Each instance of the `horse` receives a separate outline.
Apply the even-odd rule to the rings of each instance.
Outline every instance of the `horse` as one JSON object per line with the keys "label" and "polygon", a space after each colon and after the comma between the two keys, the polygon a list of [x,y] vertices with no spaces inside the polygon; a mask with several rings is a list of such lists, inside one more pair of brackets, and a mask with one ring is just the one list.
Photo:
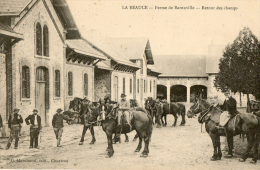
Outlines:
{"label": "horse", "polygon": [[[163,125],[163,126],[167,126],[167,114],[171,114],[173,115],[175,120],[174,121],[173,125],[171,126],[176,126],[178,117],[178,115],[181,115],[182,119],[180,126],[184,126],[186,122],[185,120],[185,116],[186,110],[185,105],[180,103],[175,103],[171,102],[170,104],[166,102],[163,102],[162,110],[163,110],[162,112],[161,121]],[[163,119],[164,117],[164,121]]]}
{"label": "horse", "polygon": [[156,127],[158,128],[162,126],[162,122],[161,122],[163,110],[163,104],[160,102],[156,102],[155,105],[155,123],[158,125]]}
{"label": "horse", "polygon": [[[90,119],[86,117],[89,113],[90,112],[95,112],[92,114],[97,114],[97,109],[92,103],[92,107],[88,106],[90,105],[90,101],[85,99],[78,98],[74,98],[70,103],[70,107],[74,109],[73,110],[77,111],[79,115],[80,120],[81,118],[81,123],[83,124],[83,128],[82,135],[80,140],[79,145],[83,145],[84,141],[85,135],[88,129],[90,129],[90,134],[91,132],[92,139],[90,143],[90,144],[94,144],[96,141],[93,124],[94,123],[90,123],[90,122],[95,120],[88,120]],[[87,120],[89,121],[86,121]]]}
{"label": "horse", "polygon": [[213,156],[211,158],[212,161],[220,160],[222,157],[221,147],[220,140],[220,136],[226,136],[228,145],[228,154],[225,156],[228,158],[233,157],[233,136],[243,133],[242,128],[243,130],[243,122],[239,114],[231,118],[228,122],[226,126],[222,131],[218,129],[218,126],[220,118],[222,111],[219,107],[212,105],[211,105],[206,101],[202,99],[198,99],[196,103],[192,106],[190,108],[187,113],[188,118],[191,118],[198,114],[199,114],[198,119],[199,123],[203,124],[204,122],[206,131],[209,135],[212,141],[213,146],[214,150]]}
{"label": "horse", "polygon": [[[149,153],[149,141],[150,143],[153,128],[152,124],[152,120],[151,116],[147,114],[147,112],[132,110],[132,114],[133,118],[131,121],[131,126],[132,128],[124,123],[125,122],[123,119],[122,126],[122,133],[128,133],[134,130],[137,132],[139,139],[139,143],[135,151],[135,152],[139,152],[141,150],[142,146],[142,142],[144,139],[145,146],[143,151],[141,155],[143,157],[147,157]],[[118,110],[118,107],[115,107],[112,103],[111,105],[101,106],[100,107],[100,114],[98,120],[101,121],[101,125],[104,132],[106,133],[108,146],[107,149],[107,155],[108,157],[112,157],[114,153],[113,145],[112,140],[112,135],[117,132],[117,124],[118,122],[115,116]],[[93,115],[94,118],[97,115]]]}
{"label": "horse", "polygon": [[[63,114],[69,117],[70,118],[76,118],[78,119],[77,123],[80,123],[79,118],[79,113],[78,115],[79,110],[78,106],[79,104],[77,103],[81,102],[82,99],[75,97],[71,102],[70,100],[69,109],[69,110],[63,112]],[[70,120],[66,120],[66,121],[70,126],[72,123],[72,121]]]}

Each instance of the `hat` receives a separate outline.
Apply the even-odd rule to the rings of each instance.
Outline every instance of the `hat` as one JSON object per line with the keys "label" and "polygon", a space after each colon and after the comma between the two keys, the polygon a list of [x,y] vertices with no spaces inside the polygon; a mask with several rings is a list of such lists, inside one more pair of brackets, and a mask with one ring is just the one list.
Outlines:
{"label": "hat", "polygon": [[121,97],[125,97],[127,96],[123,93],[122,92]]}
{"label": "hat", "polygon": [[38,114],[38,110],[37,109],[33,109],[33,112],[37,112]]}
{"label": "hat", "polygon": [[56,112],[60,113],[60,112],[64,111],[60,108],[58,108]]}
{"label": "hat", "polygon": [[12,111],[15,112],[19,112],[21,110],[17,108],[16,108]]}

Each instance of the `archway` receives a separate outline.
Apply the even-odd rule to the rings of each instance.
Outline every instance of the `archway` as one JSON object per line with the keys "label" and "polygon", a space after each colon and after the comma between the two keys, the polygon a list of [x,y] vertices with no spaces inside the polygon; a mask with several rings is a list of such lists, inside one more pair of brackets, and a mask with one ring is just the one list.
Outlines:
{"label": "archway", "polygon": [[183,85],[173,85],[170,89],[170,96],[171,102],[186,102],[187,100],[187,87]]}
{"label": "archway", "polygon": [[163,85],[157,85],[157,98],[162,99],[167,99],[167,87]]}
{"label": "archway", "polygon": [[195,97],[195,96],[200,97],[202,97],[202,99],[207,99],[207,87],[202,85],[193,85],[192,87],[191,85],[190,92],[190,97],[191,95],[190,100],[190,102],[193,102]]}

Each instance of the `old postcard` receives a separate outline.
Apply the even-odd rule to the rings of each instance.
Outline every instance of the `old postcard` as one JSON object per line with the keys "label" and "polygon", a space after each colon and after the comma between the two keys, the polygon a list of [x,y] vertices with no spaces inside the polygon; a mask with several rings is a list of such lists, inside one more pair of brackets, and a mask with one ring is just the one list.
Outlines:
{"label": "old postcard", "polygon": [[45,0],[0,0],[0,169],[7,169],[160,169],[238,169],[251,170],[259,169],[260,111],[260,0],[254,0]]}

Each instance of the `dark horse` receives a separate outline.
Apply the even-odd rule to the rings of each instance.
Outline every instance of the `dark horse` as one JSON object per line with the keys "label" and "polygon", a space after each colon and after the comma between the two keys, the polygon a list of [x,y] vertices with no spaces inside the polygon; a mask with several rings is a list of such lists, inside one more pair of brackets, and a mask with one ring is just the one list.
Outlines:
{"label": "dark horse", "polygon": [[[155,106],[156,102],[153,98],[152,100],[152,97],[148,97],[145,101],[145,105],[144,103],[145,107],[146,110],[152,118],[153,121],[156,113],[156,107]],[[154,125],[154,120],[153,123]]]}
{"label": "dark horse", "polygon": [[95,112],[92,114],[97,114],[97,110],[93,104],[90,104],[90,101],[85,99],[78,98],[74,98],[70,103],[70,107],[74,110],[78,112],[81,122],[84,126],[83,127],[82,136],[79,145],[82,145],[84,142],[84,138],[86,133],[89,128],[92,136],[92,139],[90,143],[90,144],[94,144],[96,141],[94,131],[94,123],[91,123],[95,121],[94,119],[90,119],[87,117],[89,114],[89,112]]}
{"label": "dark horse", "polygon": [[[142,142],[144,139],[145,146],[141,156],[146,157],[148,156],[149,150],[149,143],[151,139],[152,131],[153,127],[152,126],[152,120],[150,116],[146,112],[142,111],[140,111],[132,110],[132,114],[133,118],[132,117],[131,124],[132,128],[131,128],[123,122],[122,133],[128,133],[132,131],[132,130],[136,130],[137,133],[139,138],[139,143],[135,151],[135,152],[139,152],[141,150],[142,146]],[[112,104],[108,105],[100,105],[100,119],[103,131],[106,133],[107,137],[108,146],[107,149],[107,153],[108,157],[109,157],[113,156],[114,152],[112,140],[112,137],[113,133],[116,133],[118,127],[117,126],[117,121],[115,117],[116,114],[118,110],[119,109]],[[96,115],[91,116],[95,118]]]}
{"label": "dark horse", "polygon": [[212,161],[219,160],[220,160],[222,156],[220,140],[220,136],[226,136],[228,145],[228,153],[227,157],[232,157],[233,155],[233,136],[237,135],[242,133],[243,123],[243,122],[239,114],[238,114],[229,120],[229,121],[223,130],[218,129],[217,125],[219,124],[220,116],[222,112],[223,111],[219,108],[209,104],[206,100],[198,99],[196,103],[189,109],[187,114],[188,118],[191,118],[196,115],[199,114],[198,119],[199,123],[205,123],[205,128],[211,139],[213,144],[214,151],[213,155],[211,159]]}
{"label": "dark horse", "polygon": [[[182,119],[180,126],[181,124],[181,126],[185,125],[186,121],[185,120],[185,116],[186,112],[185,105],[180,103],[175,103],[171,102],[170,104],[166,102],[163,102],[163,104],[162,108],[163,106],[162,110],[163,108],[162,114],[161,121],[164,127],[165,126],[167,125],[167,114],[171,114],[173,115],[175,120],[174,121],[173,125],[171,126],[176,126],[178,117],[178,115],[181,115]],[[163,119],[164,117],[164,121]]]}

